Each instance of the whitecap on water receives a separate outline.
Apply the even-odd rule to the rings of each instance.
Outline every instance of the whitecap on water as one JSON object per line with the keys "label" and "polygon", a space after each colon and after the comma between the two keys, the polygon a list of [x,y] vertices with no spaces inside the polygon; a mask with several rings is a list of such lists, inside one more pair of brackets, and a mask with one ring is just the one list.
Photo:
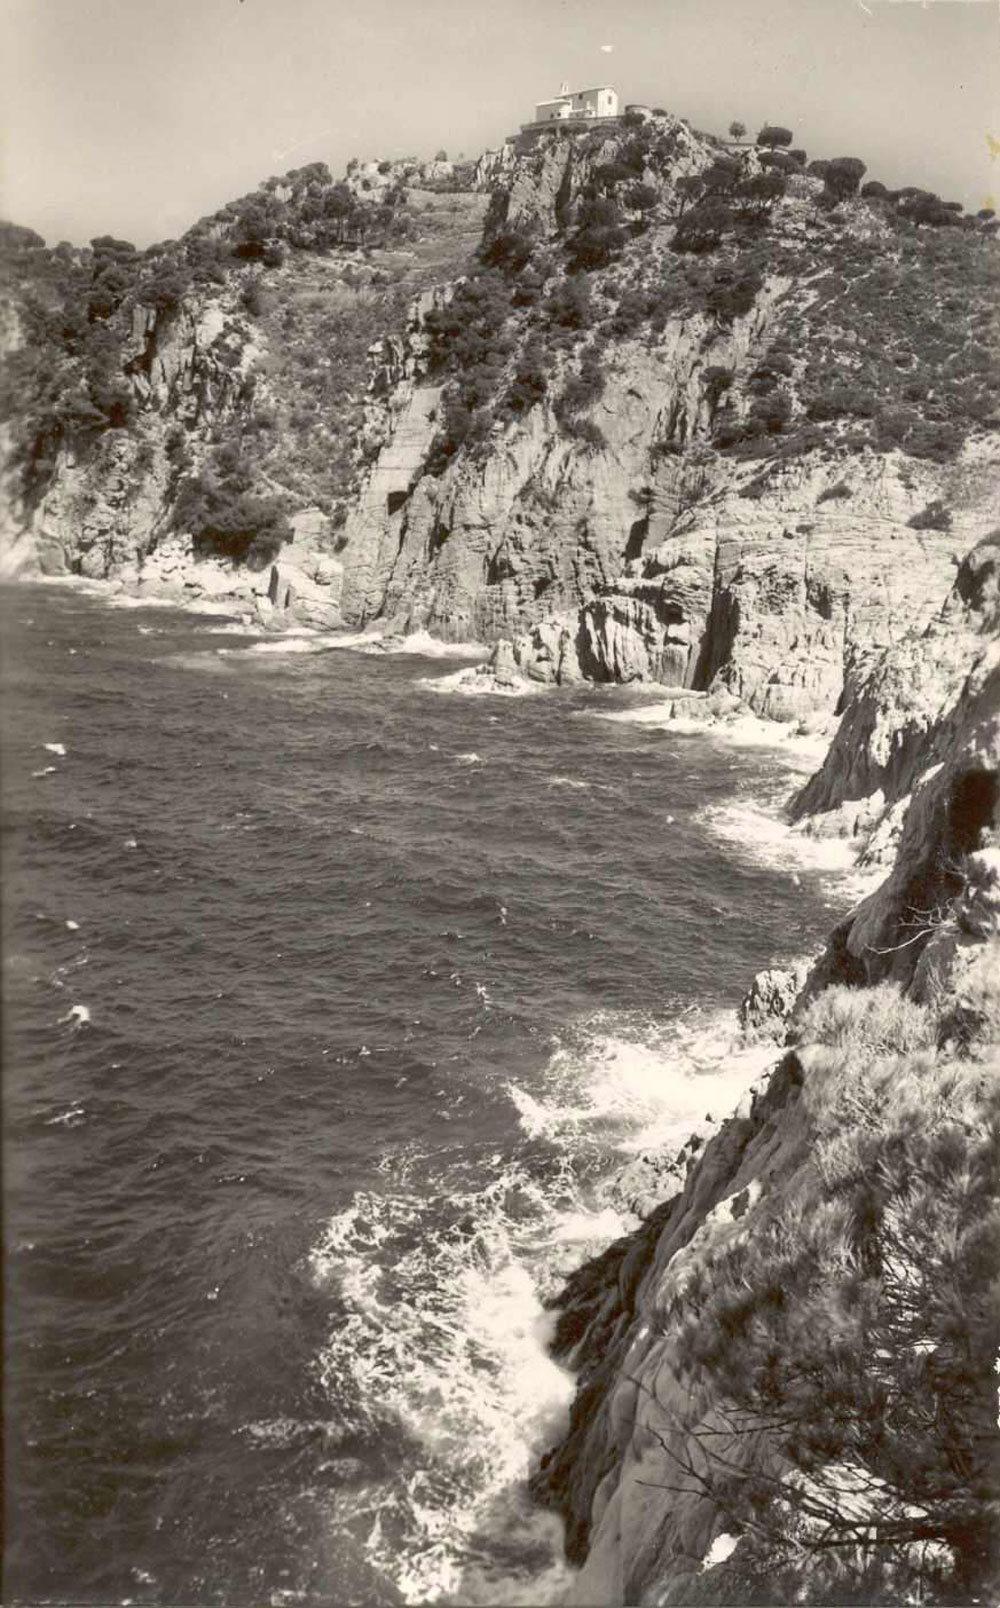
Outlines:
{"label": "whitecap on water", "polygon": [[565,1422],[574,1383],[547,1353],[551,1321],[542,1306],[542,1290],[569,1270],[587,1245],[594,1250],[623,1225],[608,1209],[589,1211],[568,1170],[560,1186],[542,1184],[511,1163],[483,1190],[464,1190],[439,1179],[439,1192],[399,1188],[394,1193],[357,1195],[348,1209],[332,1219],[310,1258],[315,1282],[336,1292],[343,1310],[320,1357],[320,1371],[340,1425],[372,1446],[393,1445],[390,1463],[371,1470],[362,1487],[338,1493],[338,1523],[366,1515],[365,1555],[407,1602],[545,1602],[567,1587],[571,1574],[561,1557],[561,1525],[529,1503],[526,1482],[532,1464]]}
{"label": "whitecap on water", "polygon": [[76,1126],[86,1120],[87,1113],[85,1107],[78,1102],[73,1102],[70,1106],[45,1120],[45,1126],[62,1126],[71,1127]]}
{"label": "whitecap on water", "polygon": [[221,648],[214,650],[219,657],[232,658],[236,657],[243,658],[279,655],[314,654],[326,651],[332,644],[330,639],[320,637],[310,634],[291,634],[253,643],[247,646],[238,648]]}
{"label": "whitecap on water", "polygon": [[378,631],[356,632],[340,632],[331,634],[325,639],[326,645],[333,649],[352,650],[371,653],[384,653],[382,632]]}
{"label": "whitecap on water", "polygon": [[771,800],[742,797],[706,807],[698,813],[698,821],[744,860],[768,867],[777,867],[791,874],[801,871],[821,873],[836,879],[832,887],[843,900],[854,901],[865,896],[884,879],[885,868],[858,868],[856,861],[862,844],[856,839],[813,837],[784,818],[778,798]]}
{"label": "whitecap on water", "polygon": [[534,682],[501,683],[479,666],[464,668],[446,675],[419,678],[415,684],[421,688],[441,694],[457,694],[467,696],[485,696],[511,698],[531,696],[553,689]]}
{"label": "whitecap on water", "polygon": [[46,751],[60,757],[65,757],[67,751],[65,745],[60,742],[47,742],[41,745]]}
{"label": "whitecap on water", "polygon": [[704,1133],[712,1121],[726,1117],[775,1059],[774,1045],[746,1043],[731,1011],[692,1011],[661,1024],[598,1015],[553,1052],[534,1092],[511,1082],[507,1090],[519,1114],[521,1126],[528,1137],[557,1137],[571,1148],[575,1138],[590,1143],[597,1139],[626,1155],[649,1147],[678,1148],[692,1135]]}
{"label": "whitecap on water", "polygon": [[91,1020],[90,1008],[82,1004],[74,1004],[60,1020],[60,1024],[68,1024],[78,1028],[89,1024]]}
{"label": "whitecap on water", "polygon": [[557,775],[548,779],[548,785],[552,787],[560,787],[572,790],[592,791],[592,784],[583,780],[561,775]]}
{"label": "whitecap on water", "polygon": [[386,653],[448,659],[453,658],[481,660],[487,657],[490,650],[486,645],[475,641],[449,642],[436,638],[426,631],[420,630],[403,637],[384,640],[383,647]]}
{"label": "whitecap on water", "polygon": [[700,735],[738,749],[763,749],[780,754],[787,768],[809,775],[822,763],[829,745],[830,732],[803,732],[797,724],[766,720],[748,713],[727,719],[697,715],[701,695],[686,694],[683,702],[691,705],[691,715],[674,715],[674,701],[646,703],[636,708],[605,711],[587,710],[586,714],[615,723],[641,725],[679,735]]}

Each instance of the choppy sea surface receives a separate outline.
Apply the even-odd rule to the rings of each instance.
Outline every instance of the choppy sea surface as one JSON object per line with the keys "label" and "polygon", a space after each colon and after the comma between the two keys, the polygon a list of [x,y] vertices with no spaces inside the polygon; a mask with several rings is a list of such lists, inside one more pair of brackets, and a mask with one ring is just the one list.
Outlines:
{"label": "choppy sea surface", "polygon": [[67,586],[4,591],[3,797],[8,1601],[222,1604],[540,1602],[566,1584],[556,1522],[526,1502],[524,1475],[564,1416],[573,1384],[545,1355],[543,1300],[567,1271],[631,1224],[608,1181],[630,1154],[682,1139],[709,1110],[722,1117],[761,1065],[761,1054],[733,1046],[732,1010],[754,969],[816,948],[847,898],[841,878],[810,860],[773,818],[774,799],[794,782],[770,754],[635,722],[636,695],[602,688],[515,700],[438,695],[434,683],[455,668],[431,655],[343,651],[316,637],[261,640],[234,623],[163,607],[120,607]]}

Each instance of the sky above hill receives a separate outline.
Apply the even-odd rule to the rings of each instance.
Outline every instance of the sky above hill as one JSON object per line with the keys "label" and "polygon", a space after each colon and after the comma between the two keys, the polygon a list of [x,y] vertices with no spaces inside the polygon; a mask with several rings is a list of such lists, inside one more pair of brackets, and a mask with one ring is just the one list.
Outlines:
{"label": "sky above hill", "polygon": [[2,213],[55,241],[112,233],[142,244],[178,235],[198,218],[272,174],[319,159],[339,174],[349,158],[475,154],[500,143],[567,79],[574,88],[612,82],[623,99],[666,107],[706,130],[723,132],[735,117],[755,131],[764,120],[787,124],[811,156],[856,155],[890,187],[916,183],[973,208],[1000,203],[1000,172],[989,138],[1000,141],[1000,14],[995,0],[141,0],[139,0],[2,0]]}

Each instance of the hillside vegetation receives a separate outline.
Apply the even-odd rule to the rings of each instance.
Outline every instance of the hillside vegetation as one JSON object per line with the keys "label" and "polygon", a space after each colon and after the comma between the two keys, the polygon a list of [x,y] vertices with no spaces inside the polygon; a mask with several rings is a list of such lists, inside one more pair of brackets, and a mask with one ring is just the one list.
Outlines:
{"label": "hillside vegetation", "polygon": [[[7,484],[28,521],[69,464],[94,465],[95,493],[125,448],[132,483],[157,479],[157,527],[188,530],[199,548],[258,565],[274,554],[289,532],[284,516],[299,506],[318,504],[337,524],[373,445],[364,435],[371,346],[405,327],[413,296],[461,268],[480,238],[479,198],[456,190],[454,177],[424,191],[424,164],[396,164],[375,183],[360,173],[335,183],[324,163],[314,163],[274,179],[196,224],[180,239],[137,250],[127,241],[101,236],[82,249],[63,243],[50,250],[30,231],[5,225],[0,241],[10,293],[3,405],[9,440]],[[172,345],[189,347],[172,365],[162,354]]]}

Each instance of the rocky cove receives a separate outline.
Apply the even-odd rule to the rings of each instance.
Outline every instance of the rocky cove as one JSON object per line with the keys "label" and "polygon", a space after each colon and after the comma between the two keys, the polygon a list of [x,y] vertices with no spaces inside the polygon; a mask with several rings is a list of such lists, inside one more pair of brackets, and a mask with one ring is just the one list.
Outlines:
{"label": "rocky cove", "polygon": [[[831,205],[823,177],[799,171],[727,239],[679,257],[683,185],[721,172],[734,196],[768,172],[753,149],[736,157],[665,113],[630,132],[561,137],[488,155],[467,173],[359,167],[352,195],[407,189],[408,231],[358,253],[295,243],[322,174],[278,186],[273,264],[242,257],[158,307],[125,296],[109,316],[130,421],[98,430],[67,425],[11,455],[5,574],[81,576],[132,596],[219,605],[267,627],[481,642],[491,657],[460,684],[486,694],[597,681],[665,687],[666,719],[761,720],[833,736],[823,765],[788,804],[802,831],[851,839],[879,882],[802,975],[763,974],[743,1007],[747,1030],[774,1040],[774,1068],[712,1138],[650,1161],[642,1227],[578,1270],[552,1305],[554,1356],[576,1379],[568,1427],[532,1476],[534,1499],[560,1516],[575,1574],[567,1600],[579,1604],[984,1601],[997,1571],[995,1387],[998,1099],[1000,1095],[1000,436],[990,413],[961,414],[960,430],[918,371],[912,257],[947,274],[994,260],[993,236],[944,242],[854,193]],[[255,496],[282,499],[285,532],[264,561],[232,557],[224,520],[187,530],[174,518],[184,480],[223,490],[236,477],[234,442]],[[318,349],[337,395],[336,430],[315,462],[291,461],[279,425],[303,406]],[[859,286],[878,279],[884,317],[858,326]],[[243,224],[230,216],[206,231],[223,244]],[[14,352],[27,314],[15,304],[7,326]],[[833,400],[823,366],[841,364]],[[618,229],[614,249],[587,234]]]}

